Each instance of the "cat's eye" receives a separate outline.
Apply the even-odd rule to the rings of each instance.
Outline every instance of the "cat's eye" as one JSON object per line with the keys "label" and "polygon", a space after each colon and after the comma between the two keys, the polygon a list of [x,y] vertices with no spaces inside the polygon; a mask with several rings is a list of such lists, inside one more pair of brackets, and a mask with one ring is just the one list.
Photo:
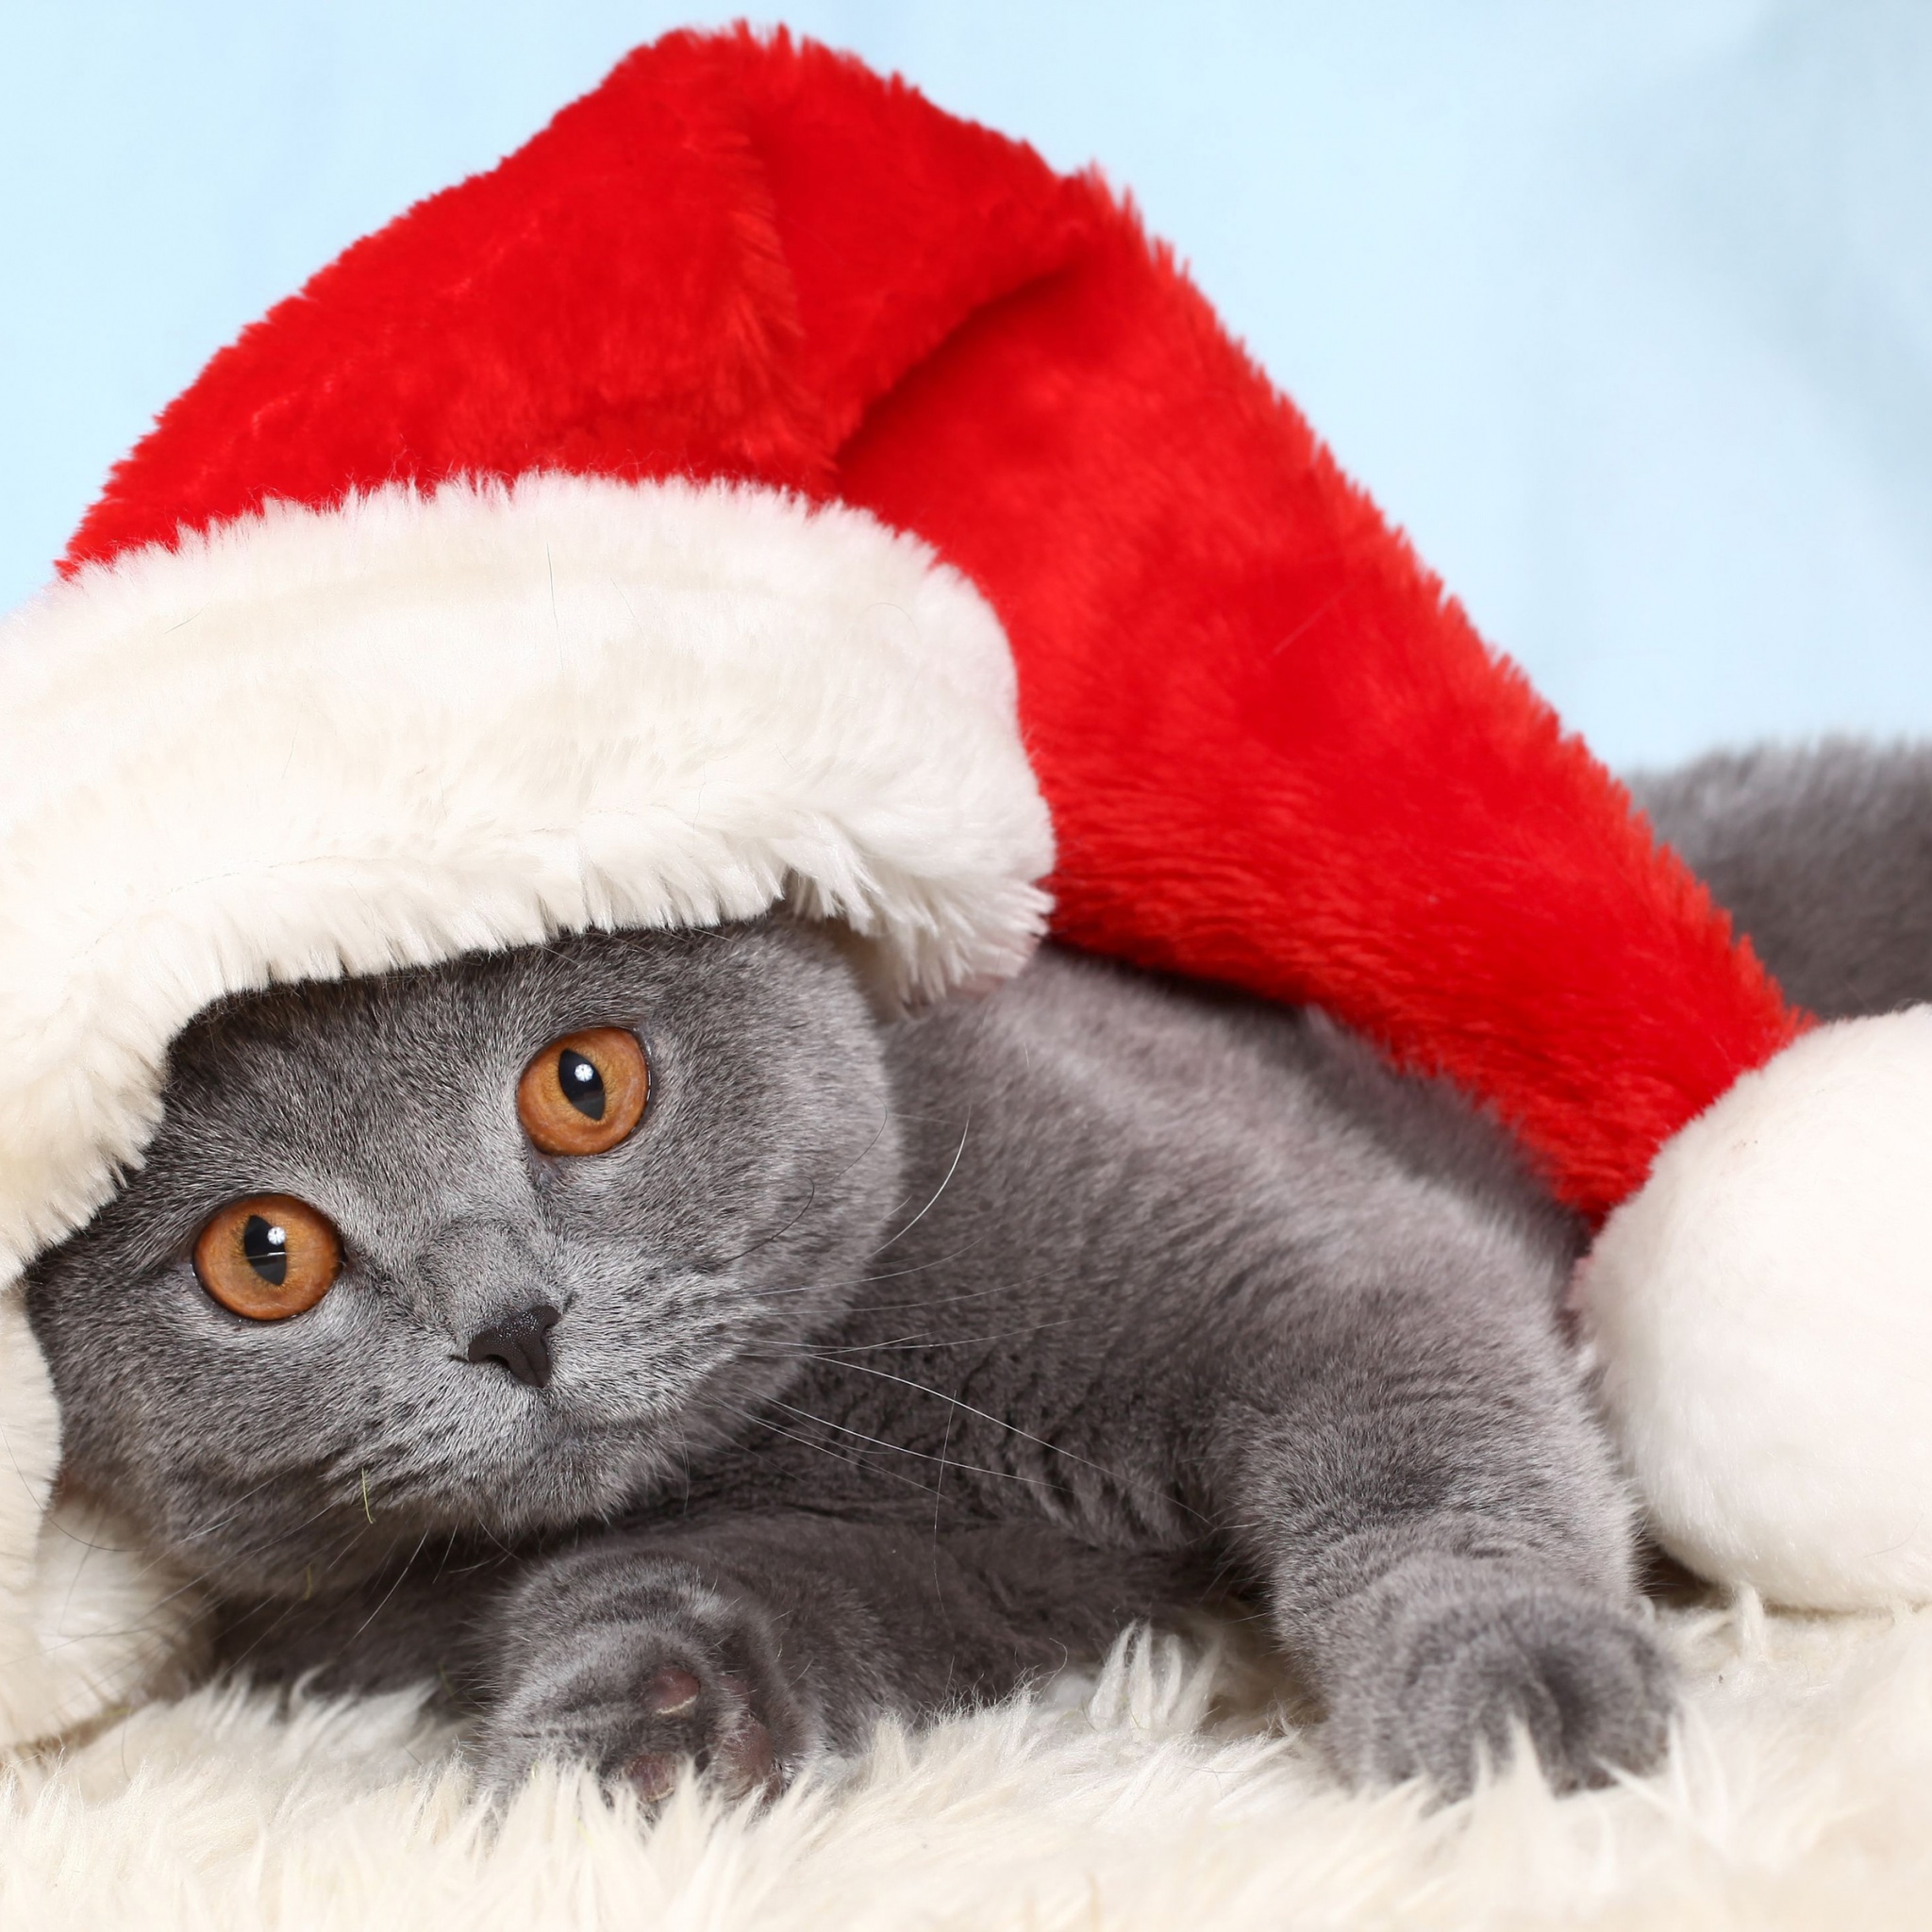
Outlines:
{"label": "cat's eye", "polygon": [[537,1148],[552,1155],[583,1156],[607,1152],[627,1139],[644,1115],[650,1079],[644,1054],[636,1037],[622,1028],[603,1027],[571,1034],[550,1043],[526,1066],[517,1088],[517,1111],[525,1132]]}
{"label": "cat's eye", "polygon": [[294,1197],[272,1194],[248,1197],[226,1205],[210,1219],[196,1241],[193,1257],[196,1274],[208,1293],[233,1312],[256,1321],[278,1321],[302,1312],[318,1303],[336,1280],[342,1260],[337,1229],[320,1212]]}

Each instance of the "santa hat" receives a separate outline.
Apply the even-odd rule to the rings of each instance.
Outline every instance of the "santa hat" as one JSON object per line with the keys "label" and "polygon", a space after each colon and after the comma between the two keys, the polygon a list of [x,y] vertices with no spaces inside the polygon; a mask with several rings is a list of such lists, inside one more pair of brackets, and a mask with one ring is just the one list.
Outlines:
{"label": "santa hat", "polygon": [[[591,926],[709,924],[785,903],[857,934],[883,998],[914,1002],[1014,973],[1041,935],[1326,1008],[1407,1067],[1448,1075],[1510,1124],[1557,1195],[1605,1228],[1580,1291],[1607,1403],[1661,1537],[1697,1569],[1811,1605],[1932,1593],[1932,1467],[1920,1417],[1931,1349],[1917,1178],[1878,1165],[1924,1156],[1932,1023],[1918,1015],[1809,1033],[1680,862],[1656,846],[1621,789],[1468,623],[1110,192],[821,48],[738,32],[641,49],[515,155],[360,242],[215,358],[112,476],[44,593],[8,621],[0,654],[0,1263],[10,1273],[89,1217],[150,1134],[169,1041],[210,999],[280,979],[370,972]],[[0,1719],[24,1735],[121,1691],[173,1626],[102,1608],[122,1648],[52,1628],[88,1600],[34,1567],[33,1522],[57,1457],[47,1383],[13,1296],[0,1304],[0,1424],[28,1485],[0,1509]]]}

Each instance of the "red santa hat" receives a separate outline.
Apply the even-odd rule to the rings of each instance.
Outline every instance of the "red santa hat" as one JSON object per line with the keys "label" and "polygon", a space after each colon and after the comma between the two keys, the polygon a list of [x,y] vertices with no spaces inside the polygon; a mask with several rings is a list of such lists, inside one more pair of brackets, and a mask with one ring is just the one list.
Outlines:
{"label": "red santa hat", "polygon": [[[114,474],[43,595],[8,619],[1,645],[0,1263],[9,1273],[89,1217],[151,1132],[168,1041],[210,999],[277,979],[369,972],[591,926],[716,923],[785,903],[855,933],[884,1000],[916,1001],[1012,974],[1046,928],[1079,945],[1326,1008],[1407,1067],[1449,1075],[1509,1124],[1559,1196],[1605,1229],[1579,1291],[1608,1405],[1661,1536],[1704,1572],[1812,1605],[1932,1593],[1932,1450],[1911,1462],[1931,1345],[1912,1175],[1874,1167],[1924,1157],[1932,1045],[1918,1016],[1809,1033],[1679,860],[1655,844],[1623,791],[1465,619],[1116,197],[822,48],[737,32],[643,48],[511,158],[361,241],[218,356]],[[0,1504],[0,1623],[27,1664],[0,1666],[0,1724],[46,1727],[135,1670],[132,1650],[57,1682],[28,1510]],[[45,1377],[13,1303],[0,1310],[0,1423],[41,1499],[55,1457]]]}

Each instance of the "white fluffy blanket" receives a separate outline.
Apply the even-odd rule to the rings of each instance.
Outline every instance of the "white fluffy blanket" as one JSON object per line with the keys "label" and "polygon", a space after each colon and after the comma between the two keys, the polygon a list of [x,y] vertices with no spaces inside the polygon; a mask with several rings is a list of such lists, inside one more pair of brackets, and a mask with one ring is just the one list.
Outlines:
{"label": "white fluffy blanket", "polygon": [[1654,1777],[1557,1801],[1526,1767],[1491,1783],[1467,1804],[1432,1810],[1415,1790],[1347,1796],[1225,1644],[1167,1637],[1128,1639],[1097,1677],[1061,1679],[1036,1697],[908,1736],[889,1728],[867,1758],[756,1817],[680,1793],[653,1830],[575,1778],[533,1786],[495,1831],[484,1823],[451,1756],[454,1739],[405,1697],[276,1710],[264,1697],[216,1689],[126,1714],[82,1741],[15,1761],[0,1803],[0,1926],[95,1927],[533,1928],[974,1928],[1079,1932],[1377,1926],[1913,1927],[1932,1924],[1932,1610],[1868,1620],[1766,1617],[1750,1599],[1734,1607],[1664,1612],[1662,1624],[1686,1664],[1689,1698],[1670,1763]]}

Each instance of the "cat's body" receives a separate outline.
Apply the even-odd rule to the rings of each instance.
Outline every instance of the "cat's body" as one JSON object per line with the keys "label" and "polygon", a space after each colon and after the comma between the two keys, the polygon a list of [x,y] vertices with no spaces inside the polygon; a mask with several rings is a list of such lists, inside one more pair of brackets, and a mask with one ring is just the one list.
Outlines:
{"label": "cat's body", "polygon": [[[856,1744],[874,1717],[988,1694],[1101,1644],[1131,1618],[1229,1591],[1256,1606],[1327,1709],[1333,1755],[1362,1777],[1425,1773],[1454,1790],[1523,1724],[1557,1777],[1582,1780],[1656,1751],[1669,1702],[1668,1672],[1631,1611],[1627,1507],[1561,1336],[1559,1303],[1579,1232],[1526,1181],[1501,1139],[1449,1095],[1395,1077],[1324,1021],[1051,953],[990,999],[881,1027],[826,937],[780,920],[729,931],[594,938],[380,980],[270,993],[217,1008],[176,1043],[160,1135],[119,1200],[32,1273],[28,1304],[62,1395],[70,1480],[110,1495],[219,1592],[225,1657],[277,1675],[319,1666],[341,1685],[439,1680],[479,1707],[479,1761],[502,1784],[542,1757],[582,1757],[659,1790],[677,1757],[696,1755],[728,1789],[753,1787],[820,1748]],[[227,1200],[298,1195],[341,1229],[344,1272],[321,1303],[283,1323],[231,1315],[196,1279],[195,1234]],[[650,1056],[650,1107],[629,1141],[584,1159],[541,1155],[518,1127],[519,1074],[550,1041],[591,1025],[633,1029]],[[1710,828],[1692,788],[1666,825],[1686,839]],[[508,1320],[537,1356],[475,1352]],[[555,1320],[533,1345],[525,1310]]]}
{"label": "cat's body", "polygon": [[[1626,1507],[1557,1333],[1573,1237],[1491,1133],[1445,1095],[1394,1078],[1324,1022],[1050,953],[1003,992],[882,1028],[827,938],[781,920],[729,931],[594,938],[411,974],[233,1002],[177,1043],[162,1130],[122,1198],[34,1275],[30,1304],[61,1391],[73,1479],[114,1496],[225,1593],[230,1655],[282,1673],[323,1663],[347,1684],[438,1676],[480,1697],[484,1763],[508,1779],[539,1755],[584,1756],[611,1769],[740,1740],[751,1768],[856,1741],[876,1715],[991,1692],[1101,1643],[1131,1619],[1232,1586],[1260,1604],[1331,1709],[1337,1755],[1359,1774],[1429,1772],[1453,1788],[1524,1719],[1557,1774],[1580,1778],[1655,1746],[1665,1673],[1629,1616]],[[197,1230],[226,1198],[298,1195],[341,1230],[346,1273],[318,1307],[287,1322],[246,1322],[204,1292],[190,1257]],[[595,1159],[552,1159],[525,1143],[511,1101],[521,1069],[552,1038],[592,1024],[634,1027],[650,1054],[654,1098],[634,1138]],[[464,1357],[470,1336],[535,1303],[558,1307],[546,1388]]]}
{"label": "cat's body", "polygon": [[1874,747],[1856,741],[1835,739],[1814,748],[1773,746],[1709,757],[1679,769],[1638,777],[1632,788],[1661,836],[1679,850],[1751,940],[1792,1000],[1824,1020],[1878,1012],[1932,999],[1932,746]]}

